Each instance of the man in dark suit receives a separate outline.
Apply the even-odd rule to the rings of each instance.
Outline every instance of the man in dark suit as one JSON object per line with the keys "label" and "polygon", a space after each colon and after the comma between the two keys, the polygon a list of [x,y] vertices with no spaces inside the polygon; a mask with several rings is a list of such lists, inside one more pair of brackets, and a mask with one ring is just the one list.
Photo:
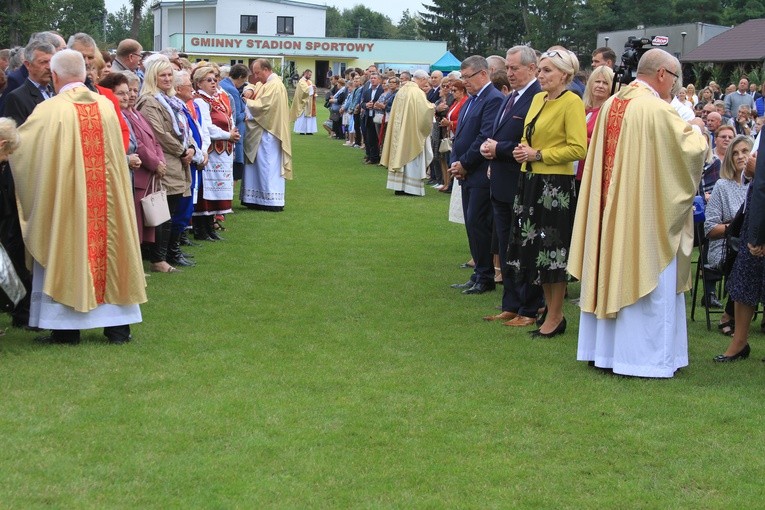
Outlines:
{"label": "man in dark suit", "polygon": [[441,82],[443,78],[443,72],[436,70],[430,74],[429,81],[431,88],[427,95],[427,99],[432,103],[435,103],[440,97],[440,92]]}
{"label": "man in dark suit", "polygon": [[362,109],[366,112],[364,117],[366,157],[364,162],[368,164],[378,164],[380,160],[380,152],[377,131],[374,121],[374,111],[373,106],[383,91],[379,75],[376,71],[371,71],[369,77],[369,86],[362,92],[361,105]]}
{"label": "man in dark suit", "polygon": [[[3,94],[0,97],[0,116],[8,116],[5,110],[6,101],[10,92],[18,88],[24,84],[28,77],[28,71],[27,66],[23,65],[7,75],[7,84]],[[50,44],[54,47],[55,51],[59,51],[66,47],[65,42],[61,36],[53,32],[40,32],[32,35],[29,40],[28,45],[35,41],[38,41]]]}
{"label": "man in dark suit", "polygon": [[[12,118],[20,126],[26,121],[36,106],[52,96],[50,62],[56,50],[54,46],[40,39],[33,38],[24,50],[24,64],[28,77],[20,86],[6,95],[5,116]],[[16,327],[27,327],[29,322],[29,313],[32,279],[25,263],[25,249],[21,232],[16,204],[14,183],[10,172],[4,172],[0,179],[0,203],[2,203],[2,218],[0,218],[0,241],[6,249],[17,273],[24,284],[28,294],[15,308],[12,313],[12,324]]]}
{"label": "man in dark suit", "polygon": [[24,66],[28,74],[27,79],[17,88],[9,93],[6,99],[5,116],[13,118],[19,126],[24,123],[37,105],[46,99],[52,97],[53,93],[51,85],[50,61],[56,49],[50,44],[38,40],[34,40],[27,45],[24,51]]}
{"label": "man in dark suit", "polygon": [[462,78],[470,97],[461,109],[453,144],[450,173],[462,181],[462,199],[465,222],[471,254],[475,263],[475,268],[470,280],[463,284],[456,284],[451,287],[462,289],[463,294],[478,294],[495,289],[493,264],[491,251],[492,229],[492,210],[490,198],[489,180],[487,174],[489,163],[480,153],[480,147],[491,134],[497,112],[504,97],[491,83],[486,58],[477,55],[466,58],[461,65]]}
{"label": "man in dark suit", "polygon": [[5,112],[6,104],[9,93],[21,86],[26,81],[28,74],[26,67],[22,65],[17,69],[8,73],[6,77],[7,81],[3,94],[0,95],[0,116],[7,116]]}
{"label": "man in dark suit", "polygon": [[535,51],[527,46],[516,46],[507,51],[506,62],[507,66],[506,71],[513,93],[504,100],[497,114],[491,135],[481,147],[481,154],[490,161],[490,186],[495,228],[499,245],[499,254],[503,277],[502,313],[485,317],[484,320],[503,320],[507,326],[527,326],[534,324],[537,312],[543,303],[542,287],[516,283],[509,277],[506,265],[506,255],[513,216],[513,204],[517,191],[521,165],[514,160],[512,152],[523,137],[523,130],[526,116],[534,95],[542,90],[536,78],[537,60]]}

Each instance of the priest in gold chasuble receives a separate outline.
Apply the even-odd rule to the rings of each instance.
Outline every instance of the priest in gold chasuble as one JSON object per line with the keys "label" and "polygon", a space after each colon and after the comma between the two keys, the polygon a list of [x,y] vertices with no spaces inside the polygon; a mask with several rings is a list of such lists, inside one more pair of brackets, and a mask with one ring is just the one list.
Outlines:
{"label": "priest in gold chasuble", "polygon": [[589,147],[576,214],[568,267],[569,272],[581,281],[579,342],[577,358],[622,375],[649,377],[672,377],[676,370],[688,364],[684,292],[690,288],[693,241],[692,203],[697,191],[708,143],[695,119],[689,123],[681,119],[669,102],[681,71],[678,60],[662,50],[652,48],[640,59],[636,81],[624,87],[601,108]]}

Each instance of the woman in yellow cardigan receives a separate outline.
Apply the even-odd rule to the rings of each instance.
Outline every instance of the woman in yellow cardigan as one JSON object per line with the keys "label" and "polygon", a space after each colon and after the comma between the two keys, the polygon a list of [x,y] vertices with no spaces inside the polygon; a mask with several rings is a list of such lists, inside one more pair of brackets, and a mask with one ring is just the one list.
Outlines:
{"label": "woman in yellow cardigan", "polygon": [[576,206],[574,162],[585,158],[587,139],[583,101],[574,93],[565,89],[579,69],[578,60],[574,54],[559,46],[540,55],[538,80],[543,91],[535,95],[525,119],[524,137],[513,152],[514,159],[523,165],[514,207],[515,214],[508,251],[508,266],[517,281],[542,286],[547,307],[546,315],[537,323],[541,326],[531,336],[552,337],[565,332],[566,324],[563,307],[567,278],[567,260]]}

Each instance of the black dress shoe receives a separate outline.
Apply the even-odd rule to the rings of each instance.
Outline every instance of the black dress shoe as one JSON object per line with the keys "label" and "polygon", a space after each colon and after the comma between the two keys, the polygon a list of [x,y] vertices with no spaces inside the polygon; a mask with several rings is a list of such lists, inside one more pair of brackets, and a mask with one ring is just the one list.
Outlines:
{"label": "black dress shoe", "polygon": [[76,345],[80,343],[80,339],[79,336],[60,336],[53,333],[52,334],[35,338],[35,342],[43,344],[60,345]]}
{"label": "black dress shoe", "polygon": [[717,356],[712,360],[715,362],[730,362],[748,358],[750,354],[751,350],[750,345],[747,343],[743,349],[738,353],[734,355],[730,356],[725,356],[723,353]]}
{"label": "black dress shoe", "polygon": [[188,235],[186,231],[184,231],[181,235],[179,240],[182,247],[183,246],[188,246],[197,247],[201,245],[199,243],[195,243],[189,239]]}
{"label": "black dress shoe", "polygon": [[215,230],[213,230],[208,233],[208,234],[212,241],[221,241],[225,239],[219,235]]}
{"label": "black dress shoe", "polygon": [[170,265],[174,266],[187,267],[195,267],[196,263],[185,258],[185,257],[181,256],[181,257],[172,258],[172,259],[168,258],[167,261]]}
{"label": "black dress shoe", "polygon": [[468,289],[474,286],[475,282],[471,280],[470,280],[465,283],[461,284],[453,284],[449,287],[459,289]]}
{"label": "black dress shoe", "polygon": [[131,341],[132,339],[132,335],[128,335],[127,337],[111,338],[107,337],[108,343],[115,345],[122,345],[127,343]]}
{"label": "black dress shoe", "polygon": [[462,294],[470,295],[471,294],[480,294],[491,291],[495,290],[496,286],[493,282],[491,283],[479,283],[474,284],[473,286],[462,291]]}
{"label": "black dress shoe", "polygon": [[560,335],[564,334],[566,329],[566,319],[565,316],[562,320],[554,330],[548,333],[543,333],[539,330],[535,330],[530,333],[532,338],[536,338],[540,337],[545,338],[551,338]]}

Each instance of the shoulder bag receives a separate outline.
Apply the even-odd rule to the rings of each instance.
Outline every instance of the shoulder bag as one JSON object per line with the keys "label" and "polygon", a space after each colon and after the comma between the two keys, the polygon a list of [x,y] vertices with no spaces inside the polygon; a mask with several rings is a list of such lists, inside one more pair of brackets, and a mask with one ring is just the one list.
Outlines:
{"label": "shoulder bag", "polygon": [[153,174],[143,198],[140,199],[144,217],[144,225],[150,227],[155,227],[170,220],[171,219],[166,192],[160,180],[159,185],[159,189],[157,189],[155,176]]}

